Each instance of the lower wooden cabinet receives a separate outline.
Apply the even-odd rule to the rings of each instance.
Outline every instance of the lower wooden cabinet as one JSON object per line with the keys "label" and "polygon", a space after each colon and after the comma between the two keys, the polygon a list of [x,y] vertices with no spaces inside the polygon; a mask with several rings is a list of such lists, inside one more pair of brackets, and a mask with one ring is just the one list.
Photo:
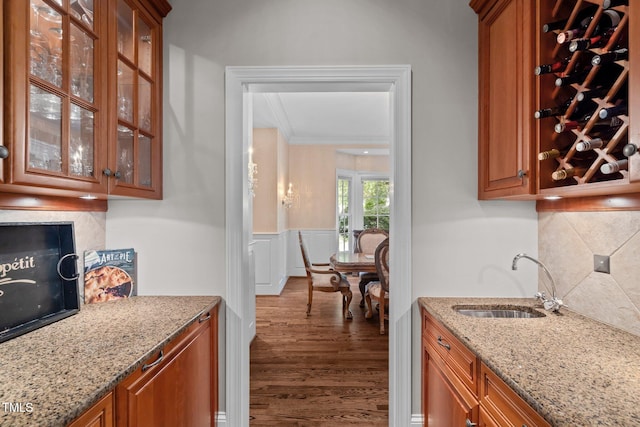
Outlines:
{"label": "lower wooden cabinet", "polygon": [[551,427],[548,423],[475,355],[444,327],[423,309],[422,354],[422,405],[426,427],[469,427],[473,426],[486,427]]}
{"label": "lower wooden cabinet", "polygon": [[479,426],[496,427],[506,426],[527,427],[546,427],[550,425],[519,396],[492,371],[485,365],[481,363],[480,404],[480,415]]}
{"label": "lower wooden cabinet", "polygon": [[425,402],[426,426],[458,426],[462,427],[477,422],[479,407],[477,398],[447,366],[442,357],[437,354],[432,347],[423,343],[423,367],[425,374],[423,382],[423,397]]}
{"label": "lower wooden cabinet", "polygon": [[217,361],[218,343],[217,306],[204,314],[178,337],[166,345],[139,368],[119,383],[113,391],[68,426],[70,427],[215,427],[215,415],[218,408],[218,376]]}
{"label": "lower wooden cabinet", "polygon": [[114,416],[113,393],[109,392],[108,394],[96,403],[88,410],[67,427],[114,427]]}

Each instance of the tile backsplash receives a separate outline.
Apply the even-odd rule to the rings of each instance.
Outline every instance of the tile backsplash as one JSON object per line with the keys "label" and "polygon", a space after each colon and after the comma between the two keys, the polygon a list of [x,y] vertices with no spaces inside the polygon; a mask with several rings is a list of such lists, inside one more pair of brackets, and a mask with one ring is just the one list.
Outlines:
{"label": "tile backsplash", "polygon": [[[584,212],[540,213],[538,229],[539,237],[539,258],[550,270],[555,280],[558,294],[571,310],[629,332],[640,336],[640,212]],[[610,274],[594,271],[594,255],[610,256]],[[539,288],[546,291],[546,278],[541,273]]]}
{"label": "tile backsplash", "polygon": [[[37,211],[0,210],[0,222],[73,222],[74,228],[76,252],[79,256],[78,261],[78,272],[82,271],[84,251],[101,249],[105,249],[106,217],[106,212],[71,212]],[[80,293],[83,294],[83,287],[80,285]]]}

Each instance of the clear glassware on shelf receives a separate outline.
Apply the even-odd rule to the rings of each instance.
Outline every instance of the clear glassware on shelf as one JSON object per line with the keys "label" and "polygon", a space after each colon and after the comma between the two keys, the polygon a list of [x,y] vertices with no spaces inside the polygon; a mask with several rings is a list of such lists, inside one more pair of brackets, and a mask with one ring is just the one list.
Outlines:
{"label": "clear glassware on shelf", "polygon": [[87,177],[94,176],[94,113],[75,104],[71,104],[70,127],[69,171],[73,175]]}
{"label": "clear glassware on shelf", "polygon": [[133,130],[125,126],[118,125],[118,141],[117,148],[118,162],[117,169],[122,176],[118,179],[121,181],[128,184],[133,184],[134,168],[134,161],[133,157],[134,145],[133,139],[134,137]]}
{"label": "clear glassware on shelf", "polygon": [[31,85],[30,90],[29,135],[28,151],[29,167],[36,168],[56,172],[61,172],[62,168],[62,123],[61,119],[62,103],[62,98],[54,94],[33,85]]}

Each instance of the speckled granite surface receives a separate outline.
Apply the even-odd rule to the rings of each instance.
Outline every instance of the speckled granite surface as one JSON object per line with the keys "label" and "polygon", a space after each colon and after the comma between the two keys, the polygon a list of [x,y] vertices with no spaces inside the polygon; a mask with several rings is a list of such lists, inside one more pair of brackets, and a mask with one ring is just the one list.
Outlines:
{"label": "speckled granite surface", "polygon": [[[220,298],[211,296],[200,297],[138,296],[129,299],[83,306],[79,313],[70,317],[37,330],[0,344],[0,427],[45,427],[64,426],[74,419],[110,390],[121,380],[136,369],[164,345],[177,336],[200,316],[204,310],[220,302]],[[11,412],[9,403],[14,403],[13,410],[22,408],[23,412]]]}
{"label": "speckled granite surface", "polygon": [[419,298],[418,303],[440,321],[488,366],[554,426],[640,426],[640,337],[615,329],[562,308],[560,316],[548,312],[546,317],[529,319],[485,319],[468,317],[455,312],[451,307],[455,305],[512,304],[529,306],[545,312],[531,299],[481,298]]}

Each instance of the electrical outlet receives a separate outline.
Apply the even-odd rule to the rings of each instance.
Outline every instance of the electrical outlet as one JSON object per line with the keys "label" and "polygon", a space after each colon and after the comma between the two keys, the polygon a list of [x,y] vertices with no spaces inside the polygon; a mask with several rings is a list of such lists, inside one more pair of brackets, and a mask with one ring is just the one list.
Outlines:
{"label": "electrical outlet", "polygon": [[610,274],[610,258],[609,256],[599,255],[594,255],[594,271],[603,273]]}

